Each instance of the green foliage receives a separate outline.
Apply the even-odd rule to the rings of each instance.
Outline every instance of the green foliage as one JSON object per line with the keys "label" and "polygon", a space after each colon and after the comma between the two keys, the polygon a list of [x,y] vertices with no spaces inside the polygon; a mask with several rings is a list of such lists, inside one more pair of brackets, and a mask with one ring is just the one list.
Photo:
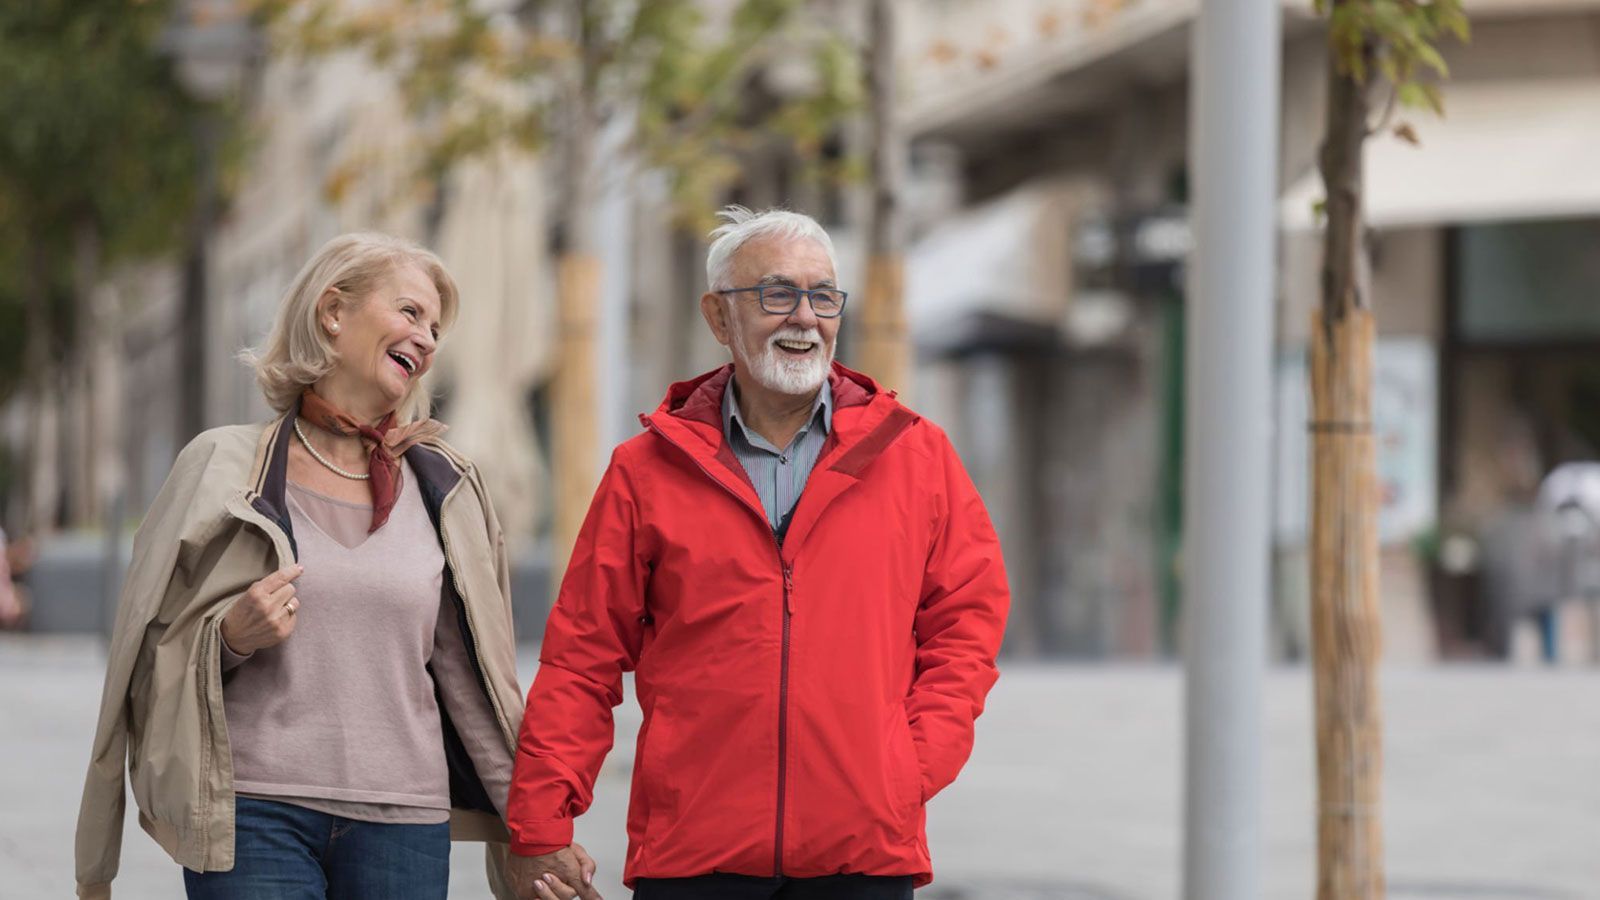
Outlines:
{"label": "green foliage", "polygon": [[193,197],[193,174],[197,166],[192,123],[199,110],[175,83],[170,63],[156,52],[157,39],[170,14],[170,3],[130,3],[113,0],[35,0],[0,5],[0,189],[8,199],[0,211],[34,230],[70,227],[87,215],[98,225],[112,256],[155,252],[171,244]]}
{"label": "green foliage", "polygon": [[1329,19],[1329,40],[1339,72],[1363,83],[1371,76],[1370,68],[1375,64],[1381,77],[1394,88],[1397,102],[1404,107],[1429,109],[1442,116],[1444,107],[1437,81],[1448,76],[1448,67],[1437,45],[1448,36],[1463,42],[1470,40],[1470,26],[1461,0],[1314,0],[1315,10]]}
{"label": "green foliage", "polygon": [[[632,122],[631,160],[666,175],[680,219],[693,224],[739,176],[741,154],[774,141],[784,142],[821,177],[844,177],[846,169],[826,162],[822,149],[839,122],[862,104],[861,74],[855,52],[836,33],[809,23],[807,0],[738,0],[721,18],[711,19],[702,0],[588,0],[582,3],[527,0],[494,13],[473,0],[373,0],[355,9],[340,0],[257,0],[283,45],[310,55],[355,50],[396,74],[409,110],[422,127],[421,176],[437,179],[455,163],[507,144],[537,151],[571,122],[575,96],[586,96],[600,123],[626,115]],[[766,75],[774,66],[804,72],[799,90],[766,91]]]}
{"label": "green foliage", "polygon": [[[75,231],[90,226],[98,233],[105,262],[157,253],[175,245],[194,199],[197,152],[192,138],[194,118],[202,111],[177,85],[169,62],[157,52],[158,38],[171,17],[171,2],[111,0],[30,0],[0,4],[0,323],[19,322],[24,270],[41,270],[56,303],[66,294]],[[0,398],[17,385],[22,354],[8,343],[0,357]]]}

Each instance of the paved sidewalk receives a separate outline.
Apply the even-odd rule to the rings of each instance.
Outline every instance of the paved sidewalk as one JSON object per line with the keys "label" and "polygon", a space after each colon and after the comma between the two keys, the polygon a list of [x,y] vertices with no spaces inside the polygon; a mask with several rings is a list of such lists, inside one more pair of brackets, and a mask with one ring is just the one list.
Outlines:
{"label": "paved sidewalk", "polygon": [[[939,881],[918,894],[924,900],[1007,898],[1030,900],[1168,900],[1179,897],[1182,745],[1180,672],[1174,667],[1046,667],[1008,666],[980,725],[978,750],[959,783],[933,802],[928,821]],[[1474,668],[1433,668],[1385,672],[1388,735],[1386,824],[1392,899],[1600,900],[1600,673]],[[0,637],[0,900],[50,900],[72,896],[72,832],[101,683],[102,657],[93,640]],[[1303,670],[1276,670],[1266,683],[1265,835],[1264,897],[1308,900],[1313,894],[1313,772],[1309,681]],[[622,821],[637,712],[630,699],[619,711],[618,747],[598,783],[596,808],[579,822],[578,835],[602,865],[601,890],[611,900],[621,900]],[[167,900],[183,896],[178,870],[129,818],[116,900]],[[454,858],[452,898],[486,898],[479,854],[460,844]],[[523,648],[524,685],[534,663],[530,648]]]}

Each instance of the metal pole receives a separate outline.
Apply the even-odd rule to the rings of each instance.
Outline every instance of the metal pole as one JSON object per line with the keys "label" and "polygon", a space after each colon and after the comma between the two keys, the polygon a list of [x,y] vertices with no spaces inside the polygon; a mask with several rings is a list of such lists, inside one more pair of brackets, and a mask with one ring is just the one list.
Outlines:
{"label": "metal pole", "polygon": [[1269,574],[1269,485],[1272,409],[1273,284],[1280,69],[1280,7],[1271,0],[1205,0],[1194,32],[1190,111],[1192,210],[1195,244],[1190,273],[1190,307],[1187,347],[1183,596],[1186,736],[1184,881],[1187,900],[1252,900],[1261,896],[1261,683],[1264,667]]}
{"label": "metal pole", "polygon": [[206,427],[208,419],[206,382],[210,374],[207,368],[209,331],[208,308],[210,253],[213,237],[211,232],[218,224],[218,178],[221,124],[216,110],[204,110],[197,121],[195,139],[199,147],[200,161],[198,196],[190,225],[183,269],[180,333],[181,369],[179,431],[176,447],[184,447]]}

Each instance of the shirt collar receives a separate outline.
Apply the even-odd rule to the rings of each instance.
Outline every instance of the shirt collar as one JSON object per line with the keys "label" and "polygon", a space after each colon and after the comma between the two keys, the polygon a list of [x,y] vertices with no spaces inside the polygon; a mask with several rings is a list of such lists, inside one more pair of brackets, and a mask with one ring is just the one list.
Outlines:
{"label": "shirt collar", "polygon": [[[743,422],[735,396],[736,382],[731,377],[723,394],[722,415],[725,436],[731,441],[734,434],[735,425],[748,441],[751,436]],[[833,396],[830,379],[825,378],[813,406],[812,415],[801,431],[807,430],[820,420],[824,435],[832,432]]]}

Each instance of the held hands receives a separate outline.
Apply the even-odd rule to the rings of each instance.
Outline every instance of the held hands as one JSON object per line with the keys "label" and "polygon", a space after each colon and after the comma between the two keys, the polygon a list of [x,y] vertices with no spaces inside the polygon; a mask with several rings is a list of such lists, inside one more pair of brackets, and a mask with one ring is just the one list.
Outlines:
{"label": "held hands", "polygon": [[581,845],[575,843],[568,847],[553,853],[532,857],[510,855],[507,867],[508,879],[519,900],[604,900],[591,884],[596,865]]}
{"label": "held hands", "polygon": [[237,601],[222,620],[221,631],[228,648],[241,656],[279,644],[293,632],[299,603],[293,583],[303,571],[303,566],[292,564],[253,583],[242,598]]}

